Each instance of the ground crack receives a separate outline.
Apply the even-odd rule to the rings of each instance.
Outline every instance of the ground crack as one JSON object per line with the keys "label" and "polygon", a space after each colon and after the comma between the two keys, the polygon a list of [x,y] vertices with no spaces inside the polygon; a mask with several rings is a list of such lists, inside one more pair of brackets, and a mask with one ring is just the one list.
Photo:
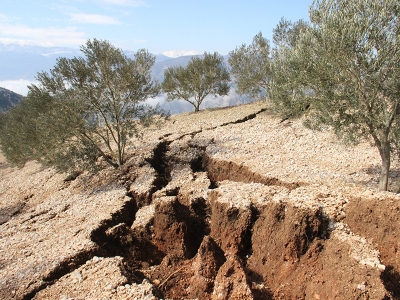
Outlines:
{"label": "ground crack", "polygon": [[[99,226],[91,232],[90,238],[98,246],[91,249],[83,251],[64,260],[43,279],[43,283],[37,288],[26,295],[23,299],[31,299],[41,290],[53,284],[63,276],[77,269],[95,256],[111,257],[118,256],[124,257],[125,266],[122,266],[121,271],[130,282],[138,282],[147,276],[137,270],[145,267],[134,260],[141,256],[145,256],[144,260],[148,261],[149,265],[159,265],[167,253],[158,250],[151,240],[145,237],[138,237],[130,228],[136,217],[136,213],[139,209],[137,200],[128,187],[127,195],[129,199],[122,208],[113,214],[109,219],[103,220]],[[172,162],[173,158],[168,156],[170,144],[189,136],[193,139],[197,134],[220,127],[242,123],[255,118],[259,114],[267,109],[263,109],[240,119],[209,128],[184,134],[173,140],[166,140],[168,135],[164,136],[153,150],[153,155],[145,161],[156,171],[156,177],[148,193],[146,202],[150,203],[153,195],[167,186],[171,181]],[[211,189],[217,186],[217,181],[228,179],[242,181],[244,179],[236,178],[229,172],[236,172],[235,168],[223,170],[223,176],[214,169],[215,163],[205,154],[206,148],[189,145],[189,147],[197,147],[198,155],[189,163],[194,174],[201,172],[206,172],[211,183],[209,187]],[[196,202],[193,208],[189,207],[184,209],[182,205],[176,204],[180,212],[185,209],[188,219],[183,220],[178,216],[178,221],[182,223],[191,222],[199,228],[205,225],[207,207],[202,207],[200,202]],[[246,232],[247,237],[241,257],[246,257],[251,251],[251,225]],[[179,196],[179,187],[166,193],[166,196]],[[195,248],[190,250],[190,256],[194,255],[200,245],[201,241],[200,234]],[[191,214],[190,209],[194,209],[194,220]],[[208,232],[205,228],[201,236]],[[254,178],[246,182],[255,182]],[[246,176],[244,171],[241,176]],[[254,224],[255,218],[251,222]]]}

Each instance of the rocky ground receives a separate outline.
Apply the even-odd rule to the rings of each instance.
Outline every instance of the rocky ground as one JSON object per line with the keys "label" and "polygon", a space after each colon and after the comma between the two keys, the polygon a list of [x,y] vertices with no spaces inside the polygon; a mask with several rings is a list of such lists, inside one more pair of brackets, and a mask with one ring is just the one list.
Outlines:
{"label": "rocky ground", "polygon": [[[95,176],[83,173],[74,180],[31,162],[21,169],[12,168],[0,156],[0,299],[303,299],[400,299],[400,196],[392,192],[377,192],[380,161],[377,150],[366,143],[353,147],[342,145],[329,131],[313,132],[303,127],[300,121],[282,121],[269,113],[266,104],[258,102],[248,105],[172,116],[163,126],[144,133],[142,139],[129,149],[132,158],[119,170],[108,169]],[[395,191],[400,170],[396,162],[391,171],[390,190]]]}

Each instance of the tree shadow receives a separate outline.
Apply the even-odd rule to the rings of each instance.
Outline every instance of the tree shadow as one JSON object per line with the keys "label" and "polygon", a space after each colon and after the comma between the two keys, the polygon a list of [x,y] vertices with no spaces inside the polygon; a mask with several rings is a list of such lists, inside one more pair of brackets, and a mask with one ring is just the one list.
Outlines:
{"label": "tree shadow", "polygon": [[3,170],[8,168],[11,166],[7,163],[1,163],[0,161],[0,170]]}
{"label": "tree shadow", "polygon": [[[372,165],[366,168],[362,168],[359,172],[364,173],[371,176],[373,178],[370,180],[354,180],[354,183],[362,185],[371,187],[378,188],[380,175],[381,171],[381,166],[379,165]],[[390,170],[389,175],[389,179],[391,179],[391,183],[388,184],[388,191],[396,193],[400,193],[400,167],[392,167]]]}
{"label": "tree shadow", "polygon": [[24,202],[19,202],[15,204],[10,206],[0,208],[0,225],[1,225],[7,222],[14,216],[22,212],[22,211],[26,205],[26,203]]}

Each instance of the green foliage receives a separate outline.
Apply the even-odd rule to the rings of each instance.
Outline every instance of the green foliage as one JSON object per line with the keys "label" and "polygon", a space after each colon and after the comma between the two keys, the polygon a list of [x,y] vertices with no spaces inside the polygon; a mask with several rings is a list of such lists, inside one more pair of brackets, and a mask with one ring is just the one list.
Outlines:
{"label": "green foliage", "polygon": [[305,30],[308,30],[309,25],[305,22],[301,20],[293,23],[282,18],[274,30],[273,39],[275,46],[273,50],[273,62],[271,68],[272,75],[270,87],[270,97],[274,104],[275,111],[283,117],[288,118],[298,117],[304,114],[310,106],[310,102],[309,98],[314,93],[312,86],[307,78],[308,74],[304,71],[307,69],[308,60],[304,58],[305,54],[300,51],[295,52],[295,46],[297,45],[297,41],[304,37]]}
{"label": "green foliage", "polygon": [[[33,151],[29,145],[35,139],[34,132],[34,128],[30,117],[25,114],[30,112],[29,108],[27,104],[27,99],[24,99],[7,113],[3,113],[1,119],[1,127],[0,136],[1,148],[8,161],[15,165],[22,166],[28,160],[27,158]],[[21,141],[25,141],[23,144],[19,145]],[[19,132],[22,127],[24,131]],[[34,112],[32,108],[31,112]]]}
{"label": "green foliage", "polygon": [[271,75],[271,67],[270,48],[269,41],[263,37],[261,32],[254,37],[251,45],[247,46],[244,44],[230,52],[229,63],[231,67],[231,73],[234,77],[237,85],[237,92],[240,94],[245,94],[254,97],[259,97],[261,93],[264,97],[268,93]]}
{"label": "green foliage", "polygon": [[37,75],[39,86],[32,85],[26,99],[7,113],[0,136],[2,151],[10,162],[21,166],[28,160],[36,160],[45,165],[54,166],[60,171],[74,172],[81,170],[95,171],[102,167],[99,157],[105,162],[114,167],[122,165],[125,160],[125,149],[129,139],[138,133],[136,128],[141,120],[146,124],[157,111],[146,105],[145,100],[149,97],[157,95],[160,86],[151,80],[150,72],[156,58],[144,50],[139,50],[135,55],[135,60],[127,58],[123,53],[108,42],[94,39],[87,42],[81,49],[86,56],[72,59],[60,58],[50,73],[42,72]]}
{"label": "green foliage", "polygon": [[308,107],[306,123],[312,128],[332,127],[339,137],[352,142],[358,142],[363,138],[372,139],[379,151],[382,161],[382,169],[379,190],[386,190],[390,163],[391,145],[395,143],[395,132],[399,126],[400,100],[400,71],[399,67],[400,59],[400,5],[398,1],[392,0],[381,1],[369,0],[315,0],[310,9],[311,26],[302,29],[299,36],[293,44],[282,43],[275,53],[274,60],[274,78],[272,98],[278,108],[298,113]]}
{"label": "green foliage", "polygon": [[164,75],[164,81],[162,84],[162,89],[167,95],[167,101],[171,101],[177,99],[182,99],[188,102],[194,106],[196,112],[199,111],[200,106],[207,95],[227,95],[230,88],[229,84],[230,78],[228,70],[224,64],[223,57],[219,55],[215,52],[214,54],[204,53],[203,57],[192,57],[187,67],[171,67],[165,70]]}
{"label": "green foliage", "polygon": [[309,24],[303,20],[301,20],[294,22],[282,18],[278,24],[273,30],[273,42],[277,48],[282,47],[292,48],[296,45],[297,41],[301,36],[303,30],[307,30]]}
{"label": "green foliage", "polygon": [[0,110],[0,132],[5,125],[6,119],[7,114],[6,116],[6,113],[4,111]]}

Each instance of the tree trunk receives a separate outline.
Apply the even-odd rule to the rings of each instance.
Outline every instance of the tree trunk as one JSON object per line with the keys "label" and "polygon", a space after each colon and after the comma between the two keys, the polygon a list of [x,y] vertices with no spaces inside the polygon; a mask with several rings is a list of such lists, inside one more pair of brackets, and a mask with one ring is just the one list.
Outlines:
{"label": "tree trunk", "polygon": [[390,167],[390,145],[389,141],[384,143],[383,142],[379,150],[382,161],[381,174],[380,173],[379,188],[377,188],[381,191],[387,191],[388,186],[388,182]]}
{"label": "tree trunk", "polygon": [[118,155],[117,162],[118,166],[122,166],[124,162],[123,159],[123,151],[120,139],[118,142]]}
{"label": "tree trunk", "polygon": [[195,112],[198,112],[199,110],[199,106],[201,105],[198,104],[196,105],[195,106]]}

